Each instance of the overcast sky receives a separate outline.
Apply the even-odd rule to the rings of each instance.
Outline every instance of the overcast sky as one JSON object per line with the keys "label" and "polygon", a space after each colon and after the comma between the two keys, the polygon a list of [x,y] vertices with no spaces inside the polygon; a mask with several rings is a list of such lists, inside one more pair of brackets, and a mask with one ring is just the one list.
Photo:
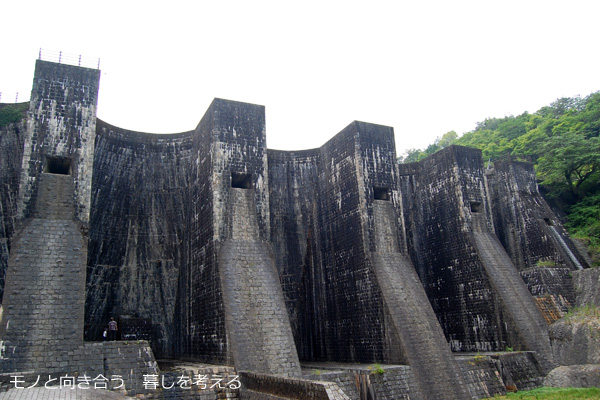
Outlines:
{"label": "overcast sky", "polygon": [[394,127],[399,156],[408,148],[423,148],[448,131],[468,132],[486,118],[533,112],[560,97],[585,96],[600,89],[599,0],[440,1],[216,1],[83,1],[39,1],[17,0],[2,4],[2,39],[0,43],[0,92],[5,103],[18,91],[21,100],[28,100],[39,48],[100,58],[101,79],[97,117],[111,124],[133,130],[157,133],[174,133],[194,129],[214,97],[265,105],[266,109],[268,148],[289,149],[317,148],[355,119]]}

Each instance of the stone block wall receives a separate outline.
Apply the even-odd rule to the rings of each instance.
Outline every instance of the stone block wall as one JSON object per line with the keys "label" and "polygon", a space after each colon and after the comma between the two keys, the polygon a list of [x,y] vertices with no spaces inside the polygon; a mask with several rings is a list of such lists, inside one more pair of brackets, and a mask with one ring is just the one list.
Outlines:
{"label": "stone block wall", "polygon": [[121,314],[151,320],[152,346],[159,357],[172,356],[176,332],[174,328],[175,314],[181,270],[189,264],[190,175],[193,141],[191,132],[168,135],[155,135],[129,131],[114,127],[98,120],[92,189],[93,193],[90,222],[86,301],[86,340],[99,340],[112,315],[117,321]]}
{"label": "stone block wall", "polygon": [[466,385],[473,399],[490,398],[498,395],[502,395],[506,393],[506,388],[500,372],[501,364],[489,356],[481,355],[471,356],[465,356],[457,357],[457,363],[461,369],[466,382]]}
{"label": "stone block wall", "polygon": [[[393,189],[394,168],[386,169],[394,165],[392,128],[383,126],[354,122],[319,149],[296,152],[269,151],[269,170],[271,194],[271,235],[288,310],[301,358],[309,360],[347,360],[380,361],[388,356],[385,350],[389,344],[384,325],[375,321],[384,321],[383,303],[369,259],[373,226],[366,215],[374,197],[374,187],[383,188],[389,198]],[[371,157],[379,152],[386,155],[374,161]]]}
{"label": "stone block wall", "polygon": [[396,235],[389,229],[396,229],[393,207],[389,201],[375,200],[373,204],[376,252],[372,252],[372,261],[388,314],[386,321],[394,335],[390,335],[391,347],[386,351],[392,355],[396,351],[403,355],[402,360],[411,366],[420,391],[427,398],[434,398],[443,392],[446,399],[462,399],[468,395],[461,371],[457,366],[443,332],[429,303],[422,286],[409,258],[399,252]]}
{"label": "stone block wall", "polygon": [[254,188],[255,213],[257,217],[259,239],[265,240],[269,238],[269,187],[266,142],[265,111],[263,106],[224,100],[215,99],[206,114],[211,116],[213,125],[210,133],[213,161],[210,178],[214,180],[213,186],[215,229],[215,237],[223,240],[231,237],[232,223],[230,193],[232,187]]}
{"label": "stone block wall", "polygon": [[[301,289],[309,288],[298,303],[306,306],[299,313],[299,326],[307,326],[296,342],[302,344],[301,357],[311,360],[374,362],[379,361],[409,362],[428,366],[419,370],[418,381],[423,391],[432,392],[440,390],[425,376],[432,370],[439,379],[446,369],[454,370],[450,351],[433,312],[423,314],[422,301],[428,302],[409,259],[399,251],[406,251],[402,209],[397,183],[393,133],[390,127],[354,122],[316,152],[311,151],[295,153],[274,152],[269,164],[273,186],[273,203],[271,210],[272,232],[290,232],[287,237],[274,239],[279,257],[287,269],[291,263],[297,264],[295,278]],[[461,387],[462,377],[447,377]],[[379,209],[385,206],[385,218],[377,218]],[[288,243],[290,238],[297,242],[300,235],[301,247]],[[298,195],[300,184],[306,196]],[[314,321],[325,321],[316,326]],[[303,256],[293,259],[299,252]],[[423,330],[413,331],[425,325]]]}
{"label": "stone block wall", "polygon": [[550,323],[561,317],[574,300],[570,271],[590,266],[590,259],[572,241],[560,221],[538,191],[535,172],[531,164],[506,160],[495,162],[494,168],[486,172],[489,183],[489,194],[493,212],[495,233],[508,253],[537,302],[546,320]]}
{"label": "stone block wall", "polygon": [[494,163],[494,167],[487,175],[490,182],[489,190],[493,213],[495,232],[519,270],[536,267],[550,263],[557,267],[566,267],[572,270],[589,267],[590,263],[585,254],[579,252],[578,248],[573,244],[566,231],[559,220],[538,191],[535,172],[531,164],[519,162],[499,161]]}
{"label": "stone block wall", "polygon": [[329,382],[319,382],[301,379],[286,378],[284,377],[248,372],[240,372],[240,379],[242,383],[241,395],[240,399],[257,400],[295,400],[349,400],[350,398],[339,388],[337,384]]}
{"label": "stone block wall", "polygon": [[31,97],[27,133],[24,139],[24,152],[21,172],[18,211],[19,218],[28,217],[34,208],[37,195],[39,175],[48,168],[50,157],[59,157],[61,162],[68,159],[74,186],[75,216],[79,221],[88,222],[90,211],[92,168],[94,153],[94,139],[96,132],[96,109],[99,85],[100,70],[91,69],[37,60]]}
{"label": "stone block wall", "polygon": [[454,351],[470,351],[503,350],[509,343],[505,320],[497,297],[468,234],[473,212],[483,215],[485,225],[490,226],[491,222],[485,188],[483,161],[479,150],[455,146],[451,146],[414,165],[399,165],[399,172],[401,176],[404,211],[407,226],[410,254],[430,302]]}
{"label": "stone block wall", "polygon": [[25,119],[18,123],[13,123],[1,128],[0,129],[0,303],[2,300],[6,271],[8,264],[9,253],[11,246],[11,239],[15,229],[21,167],[23,154],[23,142],[27,127],[27,122]]}
{"label": "stone block wall", "polygon": [[[24,381],[21,385],[26,387],[30,386],[41,388],[48,382],[48,386],[59,386],[62,378],[64,387],[68,387],[71,381],[75,387],[79,386],[85,393],[95,388],[109,391],[113,390],[122,394],[145,397],[156,393],[144,387],[145,375],[160,375],[158,367],[148,342],[143,341],[129,342],[118,342],[98,342],[81,344],[62,356],[59,363],[61,367],[50,369],[38,367],[31,370],[21,370],[0,374],[0,392],[15,388],[15,380]],[[107,398],[113,398],[107,393]]]}
{"label": "stone block wall", "polygon": [[312,352],[312,339],[315,335],[315,330],[321,329],[311,322],[314,320],[314,306],[310,293],[319,290],[317,286],[308,287],[310,266],[319,264],[320,253],[318,243],[318,186],[319,153],[317,149],[295,152],[268,150],[268,161],[270,212],[270,240],[273,246],[275,261],[297,349],[301,358],[310,359]]}
{"label": "stone block wall", "polygon": [[145,341],[115,341],[107,342],[85,343],[84,352],[89,355],[87,360],[79,366],[80,370],[73,370],[80,376],[84,374],[93,379],[100,374],[109,380],[107,388],[132,396],[143,394],[150,394],[154,391],[144,387],[145,375],[159,375],[159,370],[149,343]]}
{"label": "stone block wall", "polygon": [[2,340],[2,353],[0,357],[0,370],[6,372],[30,370],[51,373],[67,370],[73,353],[83,345],[83,323],[85,280],[85,266],[87,243],[79,225],[73,218],[73,183],[69,175],[42,174],[39,179],[39,195],[38,206],[47,205],[33,213],[37,217],[26,219],[16,235],[10,257],[3,302],[4,309],[0,323],[0,336]]}
{"label": "stone block wall", "polygon": [[407,194],[414,187],[413,195],[404,201],[412,208],[406,212],[412,230],[418,238],[411,246],[411,255],[429,298],[448,339],[454,351],[496,351],[511,347],[522,350],[536,350],[544,360],[544,368],[550,367],[552,358],[546,323],[507,253],[493,232],[492,215],[487,193],[487,184],[480,151],[458,146],[451,146],[418,163],[416,174],[413,166],[405,167]]}
{"label": "stone block wall", "polygon": [[369,260],[368,221],[365,217],[367,202],[359,168],[362,164],[359,140],[362,126],[356,122],[351,124],[320,148],[321,161],[318,178],[318,232],[319,264],[310,265],[307,286],[319,288],[312,295],[314,318],[318,325],[313,342],[311,359],[362,362],[376,362],[384,359],[385,338],[384,313],[381,295]]}
{"label": "stone block wall", "polygon": [[231,236],[232,229],[230,191],[240,178],[253,188],[255,209],[253,213],[257,223],[259,238],[268,239],[269,217],[263,107],[216,99],[193,132],[169,135],[156,135],[127,131],[98,121],[94,173],[86,306],[86,339],[98,339],[110,316],[125,314],[152,321],[152,345],[159,356],[176,356],[212,362],[231,362],[226,339],[225,316],[217,256],[221,242]]}
{"label": "stone block wall", "polygon": [[[532,352],[514,352],[509,353],[466,355],[456,356],[456,368],[461,370],[464,377],[464,382],[452,382],[454,386],[464,385],[458,391],[464,391],[462,399],[482,399],[506,394],[508,389],[528,390],[534,387],[539,387],[544,376]],[[351,399],[387,399],[391,400],[404,399],[416,399],[431,398],[431,395],[421,390],[413,367],[402,365],[390,365],[366,366],[335,364],[324,364],[322,369],[314,370],[309,379],[319,381],[336,383],[339,388]],[[448,393],[456,391],[456,387],[447,386],[445,391],[438,393],[434,398],[448,399]],[[317,367],[317,363],[311,366]]]}
{"label": "stone block wall", "polygon": [[214,181],[210,178],[213,172],[214,147],[212,135],[215,128],[213,117],[214,112],[207,111],[195,129],[193,136],[193,143],[190,173],[190,211],[187,223],[189,231],[189,264],[180,271],[179,289],[179,299],[176,305],[175,327],[177,334],[174,353],[179,357],[194,358],[204,362],[229,363],[225,324],[225,319],[217,259],[218,250],[215,231],[214,205],[218,201],[213,194]]}
{"label": "stone block wall", "polygon": [[181,302],[178,311],[179,319],[178,324],[181,333],[179,355],[211,362],[232,362],[226,336],[224,303],[217,259],[222,241],[232,237],[231,190],[233,185],[253,189],[255,213],[258,227],[259,239],[268,240],[269,234],[268,182],[264,107],[255,105],[219,99],[215,99],[196,128],[194,136],[194,150],[192,174],[192,186],[190,224],[190,265],[181,277],[180,284]]}
{"label": "stone block wall", "polygon": [[506,386],[513,386],[518,390],[530,390],[542,386],[543,379],[546,374],[542,365],[540,365],[538,357],[532,352],[519,352],[502,354],[493,357],[499,361],[500,365],[499,369],[503,380]]}
{"label": "stone block wall", "polygon": [[405,229],[398,175],[394,135],[393,128],[379,125],[360,122],[354,122],[357,132],[358,151],[360,155],[357,167],[359,175],[359,188],[364,194],[362,201],[368,220],[366,228],[369,242],[368,247],[371,252],[376,251],[375,246],[376,241],[374,223],[374,200],[389,202],[394,208],[394,216],[391,222],[392,231],[390,235],[399,245],[398,251],[406,255]]}
{"label": "stone block wall", "polygon": [[575,302],[575,294],[573,288],[572,277],[572,271],[564,267],[533,267],[522,270],[520,274],[527,287],[536,300],[540,309],[549,325],[550,324],[561,318]]}
{"label": "stone block wall", "polygon": [[[381,361],[390,356],[387,351],[392,333],[386,333],[385,319],[383,303],[370,260],[370,254],[373,244],[373,228],[372,205],[376,195],[389,199],[398,194],[395,184],[395,158],[392,128],[355,121],[319,149],[296,152],[269,151],[269,164],[271,215],[271,235],[288,310],[301,358],[311,360]],[[394,227],[394,232],[404,244],[402,229]],[[399,216],[395,223],[402,223]]]}
{"label": "stone block wall", "polygon": [[219,265],[226,315],[226,323],[230,352],[237,370],[260,372],[286,376],[299,376],[301,372],[287,312],[285,308],[282,292],[270,245],[267,241],[258,241],[258,224],[254,209],[254,189],[232,188],[230,193],[232,205],[232,237],[222,244],[219,255]]}
{"label": "stone block wall", "polygon": [[371,399],[391,400],[402,399],[406,400],[413,399],[420,399],[424,397],[415,378],[412,368],[408,366],[384,366],[381,371],[377,372],[367,368],[346,369],[342,372],[337,371],[333,372],[325,371],[320,371],[320,375],[310,377],[315,380],[336,383],[341,390],[351,399]]}
{"label": "stone block wall", "polygon": [[600,308],[600,291],[596,289],[600,286],[600,269],[594,268],[581,271],[573,271],[573,281],[576,298],[576,305],[579,306],[594,305]]}

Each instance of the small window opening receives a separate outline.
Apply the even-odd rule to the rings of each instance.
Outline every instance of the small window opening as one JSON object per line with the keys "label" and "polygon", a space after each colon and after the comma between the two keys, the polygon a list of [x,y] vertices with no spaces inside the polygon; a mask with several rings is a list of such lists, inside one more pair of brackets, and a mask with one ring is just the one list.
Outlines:
{"label": "small window opening", "polygon": [[252,187],[252,183],[251,174],[245,174],[232,172],[231,179],[231,186],[234,188],[250,189]]}
{"label": "small window opening", "polygon": [[481,202],[471,202],[470,204],[471,212],[474,213],[480,213],[481,211],[482,206]]}
{"label": "small window opening", "polygon": [[552,220],[549,219],[551,218],[545,217],[544,219],[545,223],[549,226],[553,226],[553,224]]}
{"label": "small window opening", "polygon": [[48,173],[66,175],[71,175],[71,159],[63,157],[46,157],[46,161],[45,166],[43,172]]}
{"label": "small window opening", "polygon": [[382,200],[389,201],[390,199],[390,193],[389,188],[385,187],[375,187],[373,188],[374,192],[374,199],[377,200]]}

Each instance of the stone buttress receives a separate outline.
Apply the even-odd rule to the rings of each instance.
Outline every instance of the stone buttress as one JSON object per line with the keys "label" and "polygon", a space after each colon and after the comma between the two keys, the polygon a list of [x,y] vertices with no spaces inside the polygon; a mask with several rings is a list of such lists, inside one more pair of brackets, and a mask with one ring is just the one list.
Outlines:
{"label": "stone buttress", "polygon": [[[289,376],[300,376],[300,367],[269,238],[269,199],[264,107],[255,105],[215,99],[197,129],[198,138],[202,141],[198,151],[197,172],[198,180],[203,182],[198,188],[206,197],[194,205],[198,218],[207,218],[209,226],[193,221],[193,229],[199,228],[198,245],[192,247],[191,294],[197,293],[205,305],[191,312],[187,323],[190,330],[190,355],[202,353],[202,348],[213,348],[217,357],[230,362],[239,370],[252,371]],[[206,329],[216,329],[219,333],[220,348],[214,348],[217,343],[206,342],[206,336],[198,335]],[[207,284],[215,286],[207,291],[203,290]],[[205,325],[212,320],[213,326]]]}
{"label": "stone buttress", "polygon": [[547,322],[551,323],[562,317],[574,303],[575,297],[571,276],[573,271],[589,267],[592,263],[587,253],[578,246],[576,241],[571,239],[561,222],[541,195],[538,189],[535,172],[531,164],[506,160],[495,161],[493,167],[486,171],[489,195],[491,199],[494,231],[535,299]]}
{"label": "stone buttress", "polygon": [[482,158],[479,150],[456,146],[451,146],[414,165],[400,165],[407,223],[413,233],[409,239],[410,253],[429,298],[454,351],[499,351],[508,348],[537,351],[546,369],[552,364],[547,325],[506,251],[494,234],[493,223]]}
{"label": "stone buttress", "polygon": [[74,354],[82,349],[87,239],[83,232],[89,217],[91,174],[95,128],[95,114],[100,72],[95,70],[51,63],[37,60],[24,144],[17,214],[19,218],[8,265],[0,331],[2,342],[1,370],[6,372],[15,371],[55,372],[69,370],[74,362]]}

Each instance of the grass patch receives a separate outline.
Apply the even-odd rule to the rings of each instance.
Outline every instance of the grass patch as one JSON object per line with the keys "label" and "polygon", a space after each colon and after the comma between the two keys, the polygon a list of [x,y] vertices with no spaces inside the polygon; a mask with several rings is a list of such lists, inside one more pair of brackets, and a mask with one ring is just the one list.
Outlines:
{"label": "grass patch", "polygon": [[554,261],[550,260],[538,260],[536,264],[537,267],[555,267],[556,265],[556,263]]}
{"label": "grass patch", "polygon": [[378,363],[376,363],[368,367],[368,369],[371,370],[370,374],[376,374],[374,375],[384,374],[385,372],[384,368]]}
{"label": "grass patch", "polygon": [[509,393],[505,396],[501,396],[489,397],[494,399],[521,400],[560,400],[583,399],[600,399],[600,388],[593,387],[589,388],[558,388],[542,387],[540,388],[514,393]]}
{"label": "grass patch", "polygon": [[600,308],[594,305],[585,305],[583,306],[578,306],[570,308],[565,316],[565,320],[576,322],[585,322],[591,319],[600,319]]}
{"label": "grass patch", "polygon": [[543,387],[532,390],[516,392],[517,393],[510,393],[504,396],[497,396],[492,399],[523,400],[559,400],[582,399],[600,399],[600,388],[593,387],[589,388],[557,388]]}

